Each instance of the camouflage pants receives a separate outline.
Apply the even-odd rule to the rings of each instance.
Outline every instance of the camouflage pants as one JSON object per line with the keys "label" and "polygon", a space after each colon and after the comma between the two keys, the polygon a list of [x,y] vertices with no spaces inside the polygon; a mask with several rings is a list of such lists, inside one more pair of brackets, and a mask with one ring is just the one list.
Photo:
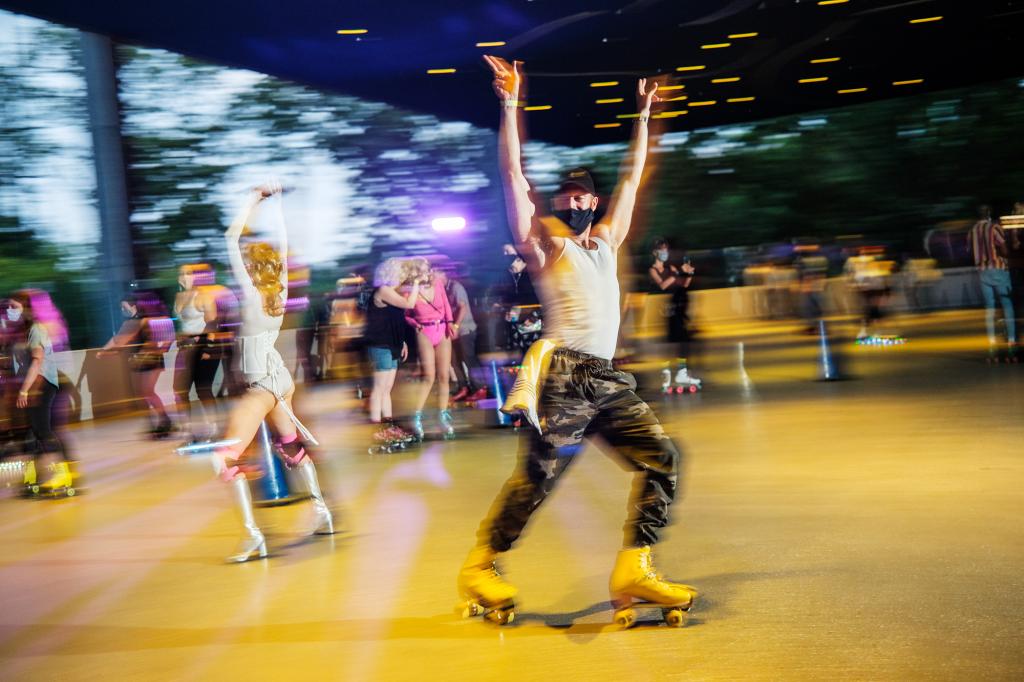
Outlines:
{"label": "camouflage pants", "polygon": [[670,506],[675,497],[681,455],[648,405],[637,396],[635,379],[630,374],[614,369],[609,361],[574,351],[559,349],[554,354],[540,400],[539,412],[544,433],[528,428],[524,433],[520,461],[516,471],[504,486],[479,532],[479,540],[499,552],[508,550],[518,538],[532,514],[552,491],[557,481],[583,447],[583,438],[597,435],[612,446],[636,475],[626,524],[624,546],[637,547],[657,543],[659,530],[668,524]]}

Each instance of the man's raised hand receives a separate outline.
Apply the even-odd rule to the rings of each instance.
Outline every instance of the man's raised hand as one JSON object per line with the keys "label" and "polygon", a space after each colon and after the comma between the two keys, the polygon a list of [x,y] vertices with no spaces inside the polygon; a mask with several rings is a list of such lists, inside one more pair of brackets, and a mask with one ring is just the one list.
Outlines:
{"label": "man's raised hand", "polygon": [[510,63],[499,57],[485,54],[484,58],[494,75],[493,86],[496,94],[501,102],[518,102],[523,76],[521,69],[521,62]]}
{"label": "man's raised hand", "polygon": [[655,94],[659,88],[659,84],[652,79],[650,88],[648,91],[648,79],[642,77],[638,82],[638,105],[639,113],[644,114],[649,114],[653,103],[663,101],[661,97]]}

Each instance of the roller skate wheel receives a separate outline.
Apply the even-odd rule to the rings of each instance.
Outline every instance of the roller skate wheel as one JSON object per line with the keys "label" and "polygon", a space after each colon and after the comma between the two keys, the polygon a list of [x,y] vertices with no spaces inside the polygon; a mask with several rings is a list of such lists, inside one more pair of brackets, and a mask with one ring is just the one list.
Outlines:
{"label": "roller skate wheel", "polygon": [[478,616],[482,614],[483,610],[481,606],[475,602],[464,602],[456,606],[456,612],[461,618],[466,619]]}
{"label": "roller skate wheel", "polygon": [[630,607],[616,610],[614,617],[614,623],[618,626],[624,629],[632,627],[636,621],[636,613],[634,609]]}
{"label": "roller skate wheel", "polygon": [[683,627],[686,621],[686,612],[680,608],[676,608],[672,609],[663,609],[663,618],[666,624],[670,627]]}
{"label": "roller skate wheel", "polygon": [[74,497],[76,494],[76,490],[73,488],[70,488],[66,489],[65,493],[67,497]]}
{"label": "roller skate wheel", "polygon": [[503,607],[489,611],[484,614],[485,619],[494,624],[499,625],[506,625],[510,624],[514,621],[515,615],[514,609],[511,607]]}
{"label": "roller skate wheel", "polygon": [[689,387],[689,391],[692,395],[692,393],[696,393],[698,389],[696,385],[692,385]]}
{"label": "roller skate wheel", "polygon": [[30,492],[35,495],[39,493],[40,491],[40,486],[38,485],[34,485],[30,486]]}

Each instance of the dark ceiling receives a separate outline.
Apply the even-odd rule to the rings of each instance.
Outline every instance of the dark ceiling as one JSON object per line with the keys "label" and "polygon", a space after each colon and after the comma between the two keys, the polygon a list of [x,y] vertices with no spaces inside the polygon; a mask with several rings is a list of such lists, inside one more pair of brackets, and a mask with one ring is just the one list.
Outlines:
{"label": "dark ceiling", "polygon": [[[1024,74],[1024,0],[638,0],[631,2],[560,0],[448,0],[353,2],[322,0],[190,0],[135,2],[120,0],[0,0],[9,9],[106,34],[122,42],[161,47],[210,61],[253,69],[307,84],[487,126],[496,124],[497,109],[481,54],[488,52],[525,61],[530,78],[529,105],[551,108],[528,112],[532,136],[574,146],[625,139],[630,120],[616,117],[633,113],[635,78],[663,73],[678,87],[667,94],[680,99],[666,104],[669,129],[682,130],[820,109],[961,86]],[[454,73],[428,74],[428,69],[455,69]],[[478,47],[477,43],[499,41],[502,46]],[[338,34],[348,28],[366,33]],[[594,82],[619,83],[595,88]]]}

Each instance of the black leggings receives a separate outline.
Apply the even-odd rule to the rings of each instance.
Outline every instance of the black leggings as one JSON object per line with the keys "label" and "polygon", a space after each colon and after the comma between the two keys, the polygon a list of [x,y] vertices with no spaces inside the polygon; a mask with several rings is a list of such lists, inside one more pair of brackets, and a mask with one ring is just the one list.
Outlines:
{"label": "black leggings", "polygon": [[58,392],[58,387],[46,380],[41,380],[39,393],[35,397],[33,402],[28,408],[29,424],[37,442],[36,455],[52,453],[58,454],[66,461],[70,460],[61,441],[53,430],[53,405]]}
{"label": "black leggings", "polygon": [[[197,342],[180,347],[173,381],[175,394],[179,407],[186,406],[191,413],[190,389],[194,383],[198,397],[205,407],[212,408],[217,404],[212,387],[220,360],[213,352],[206,347],[205,343]],[[204,353],[209,357],[203,358]]]}

